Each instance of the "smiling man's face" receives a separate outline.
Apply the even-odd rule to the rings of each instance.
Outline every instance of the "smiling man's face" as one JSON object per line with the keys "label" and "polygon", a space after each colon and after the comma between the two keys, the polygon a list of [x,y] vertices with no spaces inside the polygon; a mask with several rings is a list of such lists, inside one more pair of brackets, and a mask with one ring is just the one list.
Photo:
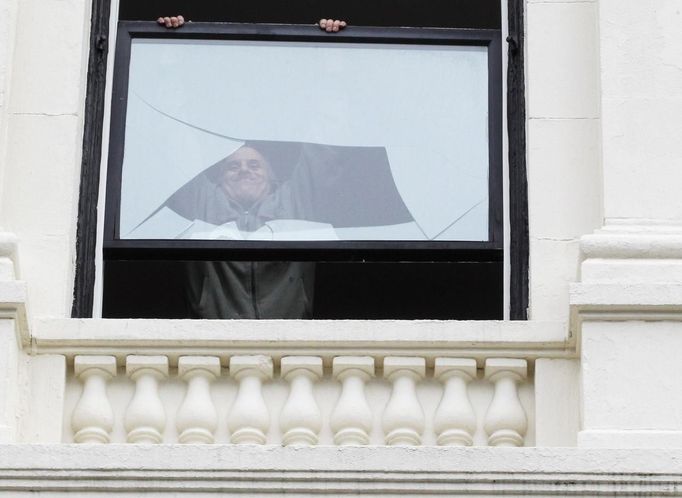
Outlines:
{"label": "smiling man's face", "polygon": [[270,193],[273,178],[271,169],[266,159],[256,150],[247,146],[243,146],[226,159],[222,179],[222,187],[230,198],[247,208],[261,200]]}

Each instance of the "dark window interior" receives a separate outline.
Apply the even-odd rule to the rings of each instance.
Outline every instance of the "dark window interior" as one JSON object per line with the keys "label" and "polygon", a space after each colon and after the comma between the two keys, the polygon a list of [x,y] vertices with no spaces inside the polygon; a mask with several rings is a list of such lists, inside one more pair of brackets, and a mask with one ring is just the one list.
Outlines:
{"label": "dark window interior", "polygon": [[162,15],[183,14],[189,21],[200,22],[271,23],[282,24],[312,24],[322,17],[344,19],[352,25],[363,26],[389,26],[440,27],[482,29],[499,29],[501,24],[500,0],[299,0],[250,0],[242,2],[211,0],[120,0],[119,20],[153,20]]}
{"label": "dark window interior", "polygon": [[[501,319],[503,315],[502,262],[335,262],[315,263],[314,296],[311,319],[454,319],[458,320]],[[103,317],[108,318],[193,318],[183,291],[187,284],[183,261],[121,261],[105,261],[104,278],[104,302]]]}

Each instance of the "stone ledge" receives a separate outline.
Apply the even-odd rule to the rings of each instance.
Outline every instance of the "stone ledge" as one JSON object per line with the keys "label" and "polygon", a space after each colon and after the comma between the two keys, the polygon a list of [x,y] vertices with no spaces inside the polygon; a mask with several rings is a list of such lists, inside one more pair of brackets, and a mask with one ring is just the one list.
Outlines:
{"label": "stone ledge", "polygon": [[673,221],[637,219],[607,219],[604,226],[592,234],[584,235],[580,240],[581,251],[586,258],[617,259],[678,259],[682,258],[682,224]]}
{"label": "stone ledge", "polygon": [[372,356],[380,362],[387,356],[418,356],[426,359],[428,367],[432,368],[435,357],[464,357],[477,359],[481,368],[485,359],[491,357],[532,359],[539,357],[576,357],[575,338],[569,336],[567,325],[561,322],[503,321],[385,321],[207,320],[151,320],[59,319],[35,320],[32,339],[33,352],[40,354],[63,354],[70,360],[78,354],[116,355],[121,366],[126,355],[167,355],[173,367],[181,355],[220,356],[225,365],[231,355],[267,355],[278,361],[285,356],[321,356],[326,367],[330,367],[334,356]]}
{"label": "stone ledge", "polygon": [[576,283],[569,286],[570,298],[570,326],[573,336],[580,337],[583,321],[682,321],[682,284],[607,283]]}
{"label": "stone ledge", "polygon": [[584,321],[682,321],[682,284],[666,283],[655,284],[649,283],[575,283],[569,285],[570,299],[570,328],[573,336],[579,338],[582,333],[582,325]]}
{"label": "stone ledge", "polygon": [[124,493],[130,496],[138,496],[140,492],[191,493],[194,497],[218,493],[222,496],[237,496],[275,493],[291,495],[370,494],[374,496],[442,496],[499,495],[584,496],[607,495],[632,496],[682,496],[682,450],[519,449],[444,448],[436,447],[408,448],[379,446],[360,448],[338,447],[294,448],[221,445],[169,445],[149,446],[127,445],[0,445],[0,496],[16,496],[16,492],[31,491],[49,494],[67,491],[86,491],[90,494]]}
{"label": "stone ledge", "polygon": [[682,258],[682,234],[678,233],[610,233],[602,232],[581,237],[580,244],[583,254],[588,258],[631,258],[678,259]]}
{"label": "stone ledge", "polygon": [[570,299],[570,306],[585,310],[598,310],[621,309],[626,310],[649,309],[675,310],[682,312],[682,284],[674,283],[625,283],[575,283],[569,285]]}

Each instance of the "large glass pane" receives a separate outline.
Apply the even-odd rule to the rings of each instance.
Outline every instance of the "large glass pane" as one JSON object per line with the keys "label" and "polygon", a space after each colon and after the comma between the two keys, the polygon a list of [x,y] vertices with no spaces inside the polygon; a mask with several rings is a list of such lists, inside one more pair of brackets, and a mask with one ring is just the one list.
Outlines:
{"label": "large glass pane", "polygon": [[488,241],[488,56],[486,47],[328,43],[268,43],[248,41],[133,40],[131,55],[119,224],[121,239],[325,240],[415,240]]}

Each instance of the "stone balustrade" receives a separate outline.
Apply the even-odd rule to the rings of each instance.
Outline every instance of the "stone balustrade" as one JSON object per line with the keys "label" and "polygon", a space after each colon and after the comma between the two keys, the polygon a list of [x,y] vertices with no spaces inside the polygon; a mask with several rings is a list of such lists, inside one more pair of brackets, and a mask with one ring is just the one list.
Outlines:
{"label": "stone balustrade", "polygon": [[235,355],[227,358],[201,355],[179,356],[172,366],[167,355],[127,355],[122,363],[110,355],[75,355],[65,410],[71,431],[65,431],[65,441],[81,443],[206,443],[306,445],[360,445],[523,446],[533,443],[527,440],[529,419],[532,415],[532,381],[527,378],[527,360],[504,358],[481,359],[440,357],[428,362],[424,357],[412,356],[297,356]]}

